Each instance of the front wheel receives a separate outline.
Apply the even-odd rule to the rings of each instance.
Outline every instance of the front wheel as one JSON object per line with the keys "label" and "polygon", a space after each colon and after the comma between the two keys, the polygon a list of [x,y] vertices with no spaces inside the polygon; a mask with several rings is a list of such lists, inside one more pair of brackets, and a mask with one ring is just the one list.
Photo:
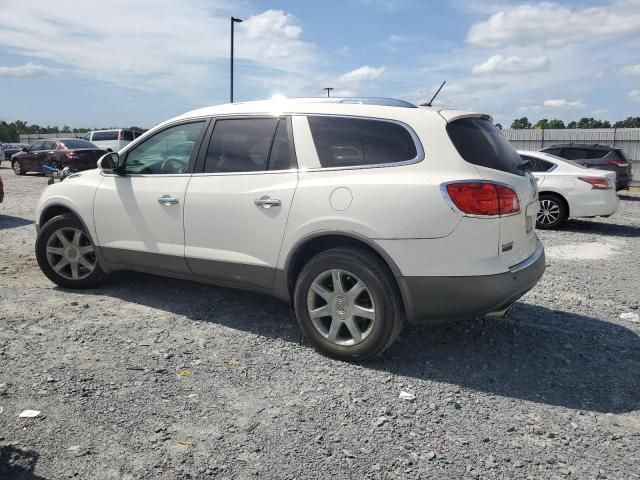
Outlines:
{"label": "front wheel", "polygon": [[568,212],[564,202],[557,195],[545,194],[541,194],[539,198],[540,204],[540,209],[537,215],[536,222],[536,227],[540,229],[551,229],[559,227],[565,222],[568,217]]}
{"label": "front wheel", "polygon": [[79,219],[70,214],[64,214],[55,217],[48,221],[39,232],[36,241],[36,257],[39,265],[44,274],[52,281],[62,287],[76,289],[90,288],[95,286],[104,278],[104,273],[98,262],[94,244]]}
{"label": "front wheel", "polygon": [[374,255],[364,250],[355,248],[336,248],[321,253],[312,258],[303,268],[297,280],[294,293],[294,305],[297,322],[318,351],[332,358],[349,361],[367,360],[378,355],[391,345],[400,332],[404,321],[404,314],[399,293],[393,277],[384,263]]}

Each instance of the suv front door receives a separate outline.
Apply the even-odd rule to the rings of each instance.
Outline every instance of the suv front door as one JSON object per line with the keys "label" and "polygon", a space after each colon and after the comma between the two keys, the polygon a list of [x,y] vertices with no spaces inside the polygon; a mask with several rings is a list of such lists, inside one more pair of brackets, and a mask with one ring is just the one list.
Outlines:
{"label": "suv front door", "polygon": [[185,254],[189,267],[195,275],[224,283],[248,285],[269,289],[273,287],[275,271],[289,212],[298,180],[297,167],[292,139],[290,118],[257,118],[219,119],[215,122],[207,149],[200,158],[187,190],[185,205]]}
{"label": "suv front door", "polygon": [[177,273],[190,273],[184,258],[184,236],[183,217],[185,194],[207,121],[199,120],[173,125],[165,128],[123,154],[123,164],[117,173],[102,173],[105,177],[97,189],[94,206],[94,217],[98,244],[106,260],[111,263],[145,269],[160,270]]}

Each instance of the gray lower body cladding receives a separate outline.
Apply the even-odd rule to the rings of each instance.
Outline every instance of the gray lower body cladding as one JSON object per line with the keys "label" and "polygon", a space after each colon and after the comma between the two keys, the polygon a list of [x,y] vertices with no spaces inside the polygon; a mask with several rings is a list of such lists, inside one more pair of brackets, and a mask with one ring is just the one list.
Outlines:
{"label": "gray lower body cladding", "polygon": [[502,310],[508,307],[533,287],[543,275],[545,268],[545,255],[541,243],[530,258],[515,266],[508,272],[494,275],[443,277],[402,277],[398,279],[403,296],[408,323],[415,324],[427,323],[431,321],[474,317]]}

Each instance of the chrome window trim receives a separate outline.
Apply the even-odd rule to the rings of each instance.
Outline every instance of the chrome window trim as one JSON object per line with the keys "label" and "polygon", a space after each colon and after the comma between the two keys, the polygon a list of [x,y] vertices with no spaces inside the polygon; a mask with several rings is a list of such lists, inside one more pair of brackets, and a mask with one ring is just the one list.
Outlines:
{"label": "chrome window trim", "polygon": [[[489,219],[494,218],[505,218],[518,215],[523,212],[523,204],[519,194],[513,185],[500,181],[481,179],[467,179],[463,180],[456,180],[440,183],[440,190],[444,197],[445,201],[453,211],[463,216],[471,218]],[[515,192],[519,203],[519,208],[518,212],[505,215],[497,214],[499,215],[483,215],[469,214],[462,211],[458,208],[450,197],[446,187],[451,184],[458,184],[460,183],[490,183],[507,187]]]}

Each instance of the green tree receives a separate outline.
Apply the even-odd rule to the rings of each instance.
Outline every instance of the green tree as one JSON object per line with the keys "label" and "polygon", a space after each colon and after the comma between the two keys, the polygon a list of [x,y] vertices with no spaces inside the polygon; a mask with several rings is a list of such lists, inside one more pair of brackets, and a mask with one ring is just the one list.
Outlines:
{"label": "green tree", "polygon": [[563,121],[558,119],[553,119],[548,122],[548,124],[547,128],[550,129],[565,129],[565,125]]}
{"label": "green tree", "polygon": [[534,127],[536,129],[547,129],[550,127],[548,126],[549,122],[548,119],[544,118],[546,119],[542,119],[537,122]]}
{"label": "green tree", "polygon": [[578,128],[578,125],[576,121],[572,121],[567,124],[567,129],[574,129]]}
{"label": "green tree", "polygon": [[503,130],[503,126],[499,123],[496,123],[495,126],[498,130]]}
{"label": "green tree", "polygon": [[628,117],[624,120],[621,120],[614,123],[614,128],[640,128],[640,117]]}
{"label": "green tree", "polygon": [[532,126],[527,117],[522,117],[522,118],[514,120],[511,126],[512,129],[530,129],[531,127]]}

